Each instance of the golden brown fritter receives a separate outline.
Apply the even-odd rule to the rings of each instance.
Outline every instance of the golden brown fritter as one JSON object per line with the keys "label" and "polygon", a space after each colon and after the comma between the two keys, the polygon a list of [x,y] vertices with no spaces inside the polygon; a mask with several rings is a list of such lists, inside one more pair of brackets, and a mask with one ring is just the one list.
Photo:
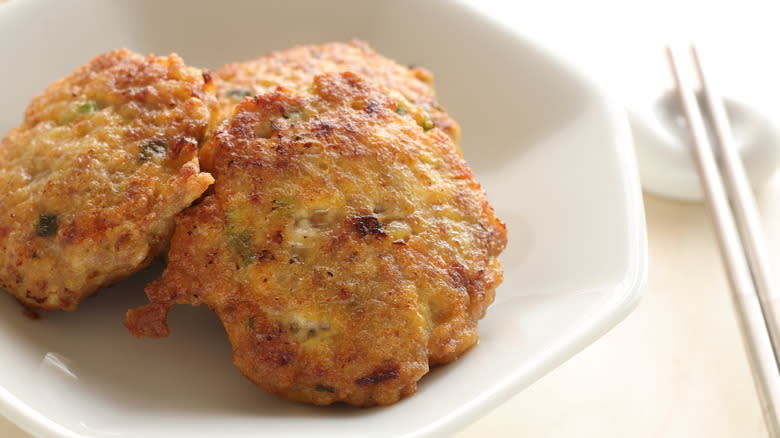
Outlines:
{"label": "golden brown fritter", "polygon": [[245,100],[209,142],[215,153],[215,192],[199,204],[179,214],[166,271],[146,291],[152,304],[128,312],[126,324],[134,336],[167,336],[166,316],[172,304],[207,304],[221,318],[233,346],[233,362],[249,379],[268,391],[295,400],[324,405],[340,401],[360,406],[387,405],[415,392],[418,379],[428,371],[429,365],[450,362],[477,342],[477,322],[484,314],[502,277],[498,256],[506,244],[506,228],[495,216],[471,170],[454,150],[451,139],[440,130],[424,130],[410,114],[398,114],[399,103],[385,95],[383,90],[355,73],[330,73],[315,77],[309,93],[284,89]]}
{"label": "golden brown fritter", "polygon": [[26,111],[23,123],[8,133],[0,144],[0,285],[30,307],[74,310],[80,301],[104,286],[117,281],[146,266],[159,253],[167,248],[174,224],[173,216],[198,198],[213,181],[209,174],[200,172],[196,151],[215,115],[216,100],[200,71],[187,67],[178,56],[144,57],[123,49],[98,56],[33,99]]}
{"label": "golden brown fritter", "polygon": [[[347,43],[336,43],[300,46],[266,55],[246,62],[228,64],[213,72],[219,100],[221,119],[228,117],[235,106],[245,97],[270,92],[279,86],[298,91],[305,91],[310,85],[314,76],[322,73],[351,71],[362,75],[391,92],[399,93],[422,113],[418,118],[429,128],[435,126],[447,133],[458,144],[460,136],[460,128],[441,107],[436,100],[433,85],[433,74],[421,67],[405,67],[377,53],[364,42],[354,41]],[[211,150],[205,149],[202,155],[204,169],[210,170]]]}

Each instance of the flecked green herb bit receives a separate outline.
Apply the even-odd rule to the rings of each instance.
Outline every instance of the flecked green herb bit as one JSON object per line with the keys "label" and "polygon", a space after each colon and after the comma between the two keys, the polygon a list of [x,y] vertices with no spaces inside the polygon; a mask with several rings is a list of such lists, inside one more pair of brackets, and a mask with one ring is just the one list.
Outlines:
{"label": "flecked green herb bit", "polygon": [[226,95],[231,98],[236,100],[240,100],[244,98],[252,95],[251,91],[242,87],[234,88],[226,91]]}
{"label": "flecked green herb bit", "polygon": [[37,235],[41,237],[48,237],[56,235],[57,230],[58,226],[57,221],[57,216],[50,214],[40,214],[35,227]]}
{"label": "flecked green herb bit", "polygon": [[252,241],[253,237],[251,232],[247,230],[238,230],[231,227],[227,231],[228,243],[229,247],[239,254],[245,266],[251,265],[255,258],[255,253]]}
{"label": "flecked green herb bit", "polygon": [[294,196],[289,195],[285,195],[277,199],[272,199],[272,210],[275,210],[283,208],[287,208],[292,206],[295,200]]}
{"label": "flecked green herb bit", "polygon": [[99,108],[96,102],[92,100],[89,100],[81,103],[73,103],[68,105],[60,114],[59,119],[61,123],[69,123],[82,116],[93,113],[99,110]]}
{"label": "flecked green herb bit", "polygon": [[166,153],[167,147],[165,140],[151,140],[145,142],[141,145],[140,150],[139,157],[142,162],[148,161],[155,156],[162,156]]}
{"label": "flecked green herb bit", "polygon": [[315,388],[316,391],[323,392],[333,393],[335,392],[335,388],[331,386],[321,385],[323,384],[317,384]]}
{"label": "flecked green herb bit", "polygon": [[92,113],[98,111],[98,107],[96,102],[92,100],[88,100],[77,107],[77,112],[81,114],[87,114]]}
{"label": "flecked green herb bit", "polygon": [[434,123],[431,119],[426,119],[421,125],[424,130],[426,132],[433,128],[434,128],[435,124]]}
{"label": "flecked green herb bit", "polygon": [[297,108],[286,111],[283,115],[284,118],[290,120],[290,122],[299,122],[303,120],[304,118],[304,114],[303,110],[299,108]]}
{"label": "flecked green herb bit", "polygon": [[402,116],[407,114],[408,111],[407,110],[405,106],[401,104],[397,104],[395,111],[397,114]]}

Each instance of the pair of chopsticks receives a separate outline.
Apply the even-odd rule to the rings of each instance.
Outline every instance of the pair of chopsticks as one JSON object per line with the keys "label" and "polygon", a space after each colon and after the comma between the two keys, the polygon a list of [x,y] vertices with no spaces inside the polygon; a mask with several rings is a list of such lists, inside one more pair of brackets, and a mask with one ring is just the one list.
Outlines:
{"label": "pair of chopsticks", "polygon": [[693,46],[690,51],[708,119],[715,139],[715,150],[711,147],[690,69],[683,69],[682,61],[687,53],[676,47],[667,47],[667,55],[675,79],[679,100],[687,121],[693,146],[693,152],[707,203],[714,222],[719,244],[731,287],[732,297],[749,359],[754,381],[769,434],[773,438],[780,438],[780,324],[780,304],[770,273],[758,211],[739,153],[734,142],[723,101],[712,82],[705,73],[705,66],[700,52]]}

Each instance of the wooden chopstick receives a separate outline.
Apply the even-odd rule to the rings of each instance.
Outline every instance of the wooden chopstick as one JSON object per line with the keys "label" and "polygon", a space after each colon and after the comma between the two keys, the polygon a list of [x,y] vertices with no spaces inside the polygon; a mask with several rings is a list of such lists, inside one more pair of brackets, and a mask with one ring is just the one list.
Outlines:
{"label": "wooden chopstick", "polygon": [[731,200],[731,205],[710,143],[689,72],[682,69],[680,49],[667,46],[667,55],[674,77],[681,106],[687,120],[693,147],[693,152],[705,197],[714,223],[722,256],[731,288],[732,300],[735,308],[768,432],[772,438],[780,438],[780,375],[777,344],[772,342],[778,340],[777,313],[772,303],[771,282],[767,267],[766,253],[761,246],[760,222],[740,158],[735,149],[722,101],[716,94],[711,82],[703,72],[701,56],[693,49],[698,75],[707,100],[711,126],[715,132]]}

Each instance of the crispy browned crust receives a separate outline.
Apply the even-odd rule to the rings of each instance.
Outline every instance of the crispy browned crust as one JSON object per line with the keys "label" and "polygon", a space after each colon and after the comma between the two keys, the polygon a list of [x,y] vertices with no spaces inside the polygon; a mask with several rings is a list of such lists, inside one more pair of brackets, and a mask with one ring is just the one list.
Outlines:
{"label": "crispy browned crust", "polygon": [[359,406],[386,405],[415,392],[418,379],[428,371],[429,365],[452,361],[477,342],[477,321],[482,318],[502,277],[498,256],[506,244],[506,228],[495,216],[471,170],[453,148],[452,140],[440,130],[424,130],[411,114],[398,115],[398,103],[373,84],[355,73],[330,73],[315,77],[309,93],[299,93],[284,89],[243,101],[209,143],[215,152],[215,193],[178,216],[167,269],[146,291],[152,304],[128,312],[126,324],[135,336],[166,336],[166,312],[172,304],[207,304],[221,318],[233,346],[233,362],[249,379],[268,391],[295,400],[319,404],[344,402]]}
{"label": "crispy browned crust", "polygon": [[[450,136],[458,144],[460,137],[460,127],[449,116],[436,100],[433,85],[433,75],[423,67],[405,67],[377,53],[361,40],[353,42],[298,46],[290,49],[271,53],[246,62],[227,64],[213,72],[220,106],[221,119],[228,117],[236,104],[242,100],[244,92],[252,96],[273,91],[279,86],[298,91],[305,91],[310,85],[314,76],[322,73],[351,71],[362,75],[393,93],[397,93],[423,111],[432,124]],[[205,149],[202,154],[203,168],[211,171],[211,150]]]}
{"label": "crispy browned crust", "polygon": [[84,297],[145,267],[157,254],[166,249],[173,230],[173,216],[202,194],[213,180],[209,174],[200,172],[197,156],[198,144],[213,121],[216,103],[212,84],[206,84],[201,72],[187,67],[178,56],[144,57],[125,50],[118,50],[98,56],[33,99],[26,111],[23,123],[8,133],[0,145],[0,286],[28,305],[36,308],[73,310]]}

